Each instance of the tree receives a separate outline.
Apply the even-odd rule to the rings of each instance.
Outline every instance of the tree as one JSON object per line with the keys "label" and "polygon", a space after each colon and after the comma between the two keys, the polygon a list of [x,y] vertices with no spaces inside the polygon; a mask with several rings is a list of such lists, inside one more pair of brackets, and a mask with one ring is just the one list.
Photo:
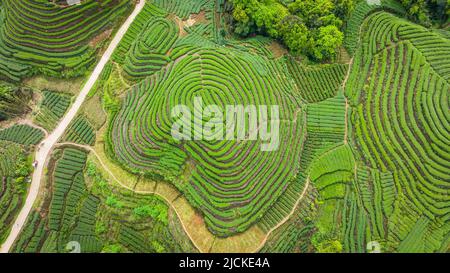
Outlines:
{"label": "tree", "polygon": [[440,24],[444,24],[449,22],[450,10],[450,0],[429,0],[428,3],[428,7],[430,14],[432,22],[433,21]]}
{"label": "tree", "polygon": [[243,36],[247,36],[252,30],[253,24],[254,23],[250,21],[250,17],[249,16],[244,9],[242,5],[236,5],[233,11],[233,17],[235,21],[236,22],[234,31],[238,34]]}
{"label": "tree", "polygon": [[288,6],[291,13],[301,18],[308,28],[316,28],[332,24],[338,27],[342,27],[342,21],[334,15],[335,5],[331,0],[297,0]]}
{"label": "tree", "polygon": [[286,7],[275,0],[233,0],[234,9],[233,12],[233,18],[235,22],[235,32],[241,35],[245,36],[256,30],[260,32],[266,33],[275,38],[279,37],[278,26],[282,19],[290,14]]}
{"label": "tree", "polygon": [[353,8],[353,0],[296,0],[287,6],[282,4],[285,2],[278,0],[232,0],[234,8],[233,12],[234,28],[235,32],[244,36],[256,32],[269,35],[271,37],[281,40],[290,50],[294,55],[303,54],[311,56],[315,59],[321,61],[335,56],[336,49],[342,44],[343,34],[339,30],[342,26],[342,20],[339,18],[345,18]]}
{"label": "tree", "polygon": [[123,207],[123,203],[116,198],[116,197],[112,195],[108,197],[107,196],[106,204],[107,206],[115,208],[121,208]]}
{"label": "tree", "polygon": [[284,42],[286,45],[295,56],[302,53],[306,53],[308,43],[309,33],[308,29],[299,17],[291,15],[284,18],[280,24],[279,28]]}
{"label": "tree", "polygon": [[334,14],[339,18],[342,20],[344,20],[349,17],[349,16],[354,9],[354,0],[333,0],[335,6],[334,10]]}
{"label": "tree", "polygon": [[432,23],[436,23],[441,24],[448,22],[450,13],[450,0],[401,0],[401,2],[407,11],[410,19],[416,22],[429,27]]}
{"label": "tree", "polygon": [[14,87],[10,85],[0,83],[0,121],[19,116],[31,111],[31,109],[28,104],[32,97],[32,92],[30,89],[21,87]]}
{"label": "tree", "polygon": [[312,57],[318,60],[331,59],[336,56],[336,49],[342,45],[344,37],[343,33],[335,26],[330,25],[323,27],[319,28],[319,32],[317,37],[312,48]]}
{"label": "tree", "polygon": [[272,37],[276,38],[280,37],[280,33],[278,28],[280,23],[285,17],[289,15],[289,12],[287,8],[281,4],[273,0],[271,0],[265,5],[260,5],[260,6],[253,15],[256,25],[258,29],[268,34]]}
{"label": "tree", "polygon": [[168,222],[167,208],[163,205],[159,204],[151,206],[149,205],[145,205],[137,207],[133,210],[133,212],[136,216],[141,217],[150,217],[159,221],[165,224],[169,223]]}

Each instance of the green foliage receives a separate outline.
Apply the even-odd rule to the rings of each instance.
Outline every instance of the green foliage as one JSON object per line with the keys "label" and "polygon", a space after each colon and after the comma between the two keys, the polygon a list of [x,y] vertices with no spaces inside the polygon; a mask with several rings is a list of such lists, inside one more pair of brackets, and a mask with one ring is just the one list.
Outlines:
{"label": "green foliage", "polygon": [[97,195],[103,195],[108,196],[112,195],[111,190],[108,186],[108,182],[99,171],[97,167],[93,161],[89,160],[88,160],[86,165],[86,174],[89,178],[93,180],[93,183],[92,192]]}
{"label": "green foliage", "polygon": [[306,54],[307,52],[307,46],[309,42],[310,36],[309,30],[303,23],[301,19],[296,16],[286,16],[280,23],[279,31],[282,33],[282,38],[287,47],[290,49],[291,53],[295,55]]}
{"label": "green foliage", "polygon": [[334,58],[336,54],[336,50],[342,45],[343,39],[343,35],[340,29],[343,23],[339,17],[346,17],[353,8],[353,1],[336,1],[337,6],[332,0],[323,0],[317,1],[307,0],[295,1],[287,6],[276,0],[265,1],[253,0],[233,0],[234,7],[233,16],[235,22],[234,31],[243,36],[256,32],[262,33],[281,40],[291,51],[295,55],[302,54],[307,55],[314,59],[321,61]]}
{"label": "green foliage", "polygon": [[350,15],[353,11],[355,7],[355,3],[356,4],[354,0],[334,0],[333,2],[335,6],[334,10],[334,14],[340,19],[343,21],[347,20]]}
{"label": "green foliage", "polygon": [[255,22],[257,28],[262,31],[275,38],[280,37],[281,34],[278,29],[278,26],[283,18],[287,16],[289,13],[286,7],[274,0],[270,0],[268,1],[264,1],[264,4],[260,5],[258,9],[252,14],[252,17]]}
{"label": "green foliage", "polygon": [[167,207],[161,204],[157,204],[156,206],[146,205],[141,206],[137,207],[133,210],[134,214],[138,216],[139,217],[150,217],[163,223],[167,225],[168,221],[167,211]]}
{"label": "green foliage", "polygon": [[237,23],[235,30],[238,34],[246,36],[255,30],[268,34],[273,37],[278,38],[281,34],[279,31],[278,26],[283,18],[289,15],[288,9],[277,1],[275,0],[267,0],[263,1],[257,0],[233,0],[234,7],[233,16]]}
{"label": "green foliage", "polygon": [[401,0],[402,4],[406,7],[409,17],[416,21],[426,25],[430,25],[430,21],[429,12],[427,6],[427,1],[425,0]]}
{"label": "green foliage", "polygon": [[114,208],[118,208],[119,209],[123,207],[123,203],[119,200],[118,200],[116,196],[110,195],[112,196],[108,196],[105,203],[106,205]]}
{"label": "green foliage", "polygon": [[401,2],[407,11],[409,18],[423,25],[427,26],[431,26],[432,22],[440,24],[446,23],[448,21],[450,13],[450,1],[446,0],[401,0]]}
{"label": "green foliage", "polygon": [[22,155],[16,160],[16,169],[14,173],[14,175],[16,178],[16,182],[17,182],[20,180],[22,183],[26,177],[31,173],[33,168],[32,168],[30,160]]}
{"label": "green foliage", "polygon": [[160,243],[157,241],[155,240],[151,242],[153,248],[154,248],[157,253],[161,253],[165,252],[165,250],[164,246]]}
{"label": "green foliage", "polygon": [[86,174],[91,177],[96,177],[97,173],[98,173],[97,170],[95,163],[90,160],[88,162],[87,160]]}
{"label": "green foliage", "polygon": [[120,101],[114,94],[109,91],[113,90],[109,88],[107,89],[105,89],[105,91],[103,94],[102,100],[105,110],[111,113],[113,113],[117,112],[120,108]]}
{"label": "green foliage", "polygon": [[124,250],[122,250],[122,246],[119,244],[113,244],[111,245],[105,245],[101,252],[104,253],[120,253]]}
{"label": "green foliage", "polygon": [[105,233],[106,231],[107,233],[107,227],[104,223],[100,222],[97,222],[95,228],[95,234],[97,235],[101,235]]}
{"label": "green foliage", "polygon": [[316,251],[319,253],[341,253],[343,249],[341,242],[337,240],[327,240],[318,242],[313,241],[313,245],[316,247]]}
{"label": "green foliage", "polygon": [[336,55],[336,48],[342,45],[344,36],[335,25],[330,25],[319,28],[319,33],[316,40],[312,50],[313,52],[313,57],[318,60],[329,59],[333,59]]}
{"label": "green foliage", "polygon": [[342,26],[342,22],[334,13],[335,7],[334,3],[330,0],[297,0],[289,5],[289,10],[303,21],[309,29],[316,29],[330,25],[337,26],[338,28]]}
{"label": "green foliage", "polygon": [[27,152],[17,144],[9,142],[0,141],[0,243],[2,243],[8,234],[10,229],[17,214],[20,211],[26,190],[27,186],[27,182],[30,178],[30,174],[32,170],[31,163],[27,156]]}
{"label": "green foliage", "polygon": [[26,88],[22,87],[16,87],[10,84],[5,83],[0,81],[0,121],[20,116],[32,110],[28,105],[32,97],[32,93],[31,89]]}

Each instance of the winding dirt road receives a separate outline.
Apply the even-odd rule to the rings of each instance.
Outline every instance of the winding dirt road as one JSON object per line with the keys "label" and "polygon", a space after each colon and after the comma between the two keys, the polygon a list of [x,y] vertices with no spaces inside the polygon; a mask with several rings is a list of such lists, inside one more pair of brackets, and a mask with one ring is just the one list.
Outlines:
{"label": "winding dirt road", "polygon": [[118,31],[105,52],[81,91],[72,106],[53,132],[45,138],[41,144],[39,149],[36,154],[36,159],[39,163],[33,174],[31,185],[24,205],[19,214],[8,237],[0,249],[0,253],[8,253],[26,222],[28,216],[38,195],[42,176],[44,171],[45,163],[53,147],[63,135],[69,125],[76,115],[86,98],[89,92],[94,85],[116,48],[132,23],[143,8],[145,4],[146,0],[140,0],[132,13],[127,19]]}

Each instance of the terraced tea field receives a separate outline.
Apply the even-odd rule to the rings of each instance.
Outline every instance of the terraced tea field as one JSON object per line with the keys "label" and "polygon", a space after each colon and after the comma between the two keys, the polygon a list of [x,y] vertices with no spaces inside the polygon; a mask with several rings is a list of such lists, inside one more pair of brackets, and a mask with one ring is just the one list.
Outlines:
{"label": "terraced tea field", "polygon": [[130,5],[129,1],[123,0],[93,1],[94,0],[82,1],[81,5],[77,5],[66,7],[44,0],[29,0],[23,1],[5,0],[1,2],[2,10],[0,17],[1,26],[0,31],[0,75],[4,78],[17,82],[24,78],[38,73],[58,77],[72,77],[84,75],[87,70],[95,61],[96,48],[88,43],[108,28],[129,9]]}
{"label": "terraced tea field", "polygon": [[0,195],[0,242],[3,243],[7,237],[16,217],[20,210],[23,204],[27,189],[27,184],[31,178],[30,177],[32,170],[32,164],[30,155],[33,150],[33,146],[40,141],[44,137],[44,133],[40,130],[26,125],[15,125],[0,131],[0,176],[1,180]]}
{"label": "terraced tea field", "polygon": [[[217,50],[211,51],[206,49],[203,51],[183,52],[185,57],[178,57],[178,50],[173,51],[173,59],[178,59],[177,63],[168,67],[164,72],[139,84],[124,100],[121,111],[116,116],[110,132],[111,144],[118,160],[132,171],[152,172],[176,183],[177,187],[188,195],[193,204],[204,211],[206,220],[217,234],[225,235],[244,230],[273,202],[266,199],[270,196],[276,198],[296,173],[296,168],[286,167],[298,164],[301,151],[301,138],[294,137],[301,134],[301,123],[288,119],[295,116],[295,101],[290,103],[289,98],[293,98],[291,82],[280,86],[277,75],[270,72],[282,69],[276,63],[250,56],[233,57],[232,52]],[[284,110],[279,114],[282,121],[280,147],[277,152],[267,153],[259,151],[261,144],[257,142],[221,141],[203,141],[183,143],[168,143],[164,140],[171,138],[171,128],[173,121],[170,117],[170,108],[179,104],[191,105],[193,96],[200,96],[206,104],[281,105]],[[180,178],[184,172],[190,172],[192,176]],[[138,124],[148,124],[137,132]],[[254,67],[262,67],[259,72]]]}
{"label": "terraced tea field", "polygon": [[38,113],[35,118],[35,122],[47,130],[51,131],[58,122],[64,115],[70,105],[71,101],[70,96],[66,94],[45,90],[43,92],[43,99]]}
{"label": "terraced tea field", "polygon": [[[138,196],[130,192],[113,186],[109,186],[93,162],[88,160],[86,151],[69,147],[54,151],[50,164],[51,168],[47,187],[51,193],[44,202],[44,207],[47,212],[44,216],[37,211],[32,212],[29,222],[20,238],[13,247],[14,252],[65,252],[71,250],[69,242],[79,242],[83,253],[104,251],[105,252],[166,252],[193,251],[182,241],[177,241],[172,234],[177,224],[169,216],[167,206],[158,198],[151,196]],[[147,242],[149,236],[153,239]]]}
{"label": "terraced tea field", "polygon": [[[434,251],[440,248],[439,242],[449,231],[449,166],[448,160],[449,146],[448,130],[449,126],[449,82],[450,62],[442,57],[450,52],[450,41],[444,37],[430,32],[424,28],[410,23],[386,13],[381,12],[371,15],[366,22],[365,35],[363,39],[370,41],[359,48],[355,56],[355,68],[352,73],[346,91],[355,107],[351,118],[354,125],[354,141],[362,161],[370,167],[393,175],[392,187],[396,187],[396,197],[393,201],[394,210],[390,216],[392,223],[412,223],[392,226],[387,239],[389,244],[394,245],[400,241],[401,251]],[[408,236],[414,236],[416,243],[403,245]],[[406,209],[411,213],[405,214]]]}
{"label": "terraced tea field", "polygon": [[16,125],[0,130],[0,140],[8,141],[23,145],[35,145],[39,143],[44,137],[44,133],[39,129],[26,125]]}
{"label": "terraced tea field", "polygon": [[[425,26],[415,23],[402,2],[383,0],[379,2],[351,1],[354,5],[342,19],[343,42],[338,46],[339,56],[320,63],[303,52],[295,55],[276,40],[256,34],[243,39],[233,32],[233,0],[161,0],[133,2],[124,0],[82,1],[80,5],[67,6],[63,1],[26,0],[19,3],[3,0],[0,4],[0,78],[18,86],[29,76],[81,79],[85,84],[79,95],[56,92],[57,88],[36,91],[27,114],[7,122],[0,132],[0,242],[5,241],[1,251],[22,252],[125,252],[142,253],[195,252],[332,252],[367,253],[378,247],[381,252],[448,252],[450,248],[450,38],[448,24]],[[37,167],[29,187],[34,150]],[[119,30],[115,31],[134,4],[134,11]],[[272,1],[286,8],[292,1]],[[96,67],[89,77],[84,78],[96,63]],[[309,46],[315,46],[311,35]]]}

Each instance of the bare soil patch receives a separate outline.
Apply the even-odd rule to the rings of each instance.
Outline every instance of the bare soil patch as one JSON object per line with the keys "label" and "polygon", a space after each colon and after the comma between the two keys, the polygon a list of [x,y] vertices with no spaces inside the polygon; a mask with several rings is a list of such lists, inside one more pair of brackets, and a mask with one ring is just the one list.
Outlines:
{"label": "bare soil patch", "polygon": [[195,23],[208,23],[209,21],[206,17],[206,11],[202,11],[199,13],[195,14],[191,14],[190,19],[191,20]]}
{"label": "bare soil patch", "polygon": [[192,14],[191,14],[187,20],[183,20],[177,16],[173,14],[168,15],[168,19],[174,20],[176,22],[179,29],[179,33],[180,37],[184,37],[187,33],[184,28],[188,28],[200,23],[208,23],[209,21],[206,17],[206,11],[201,11],[200,13]]}
{"label": "bare soil patch", "polygon": [[98,94],[96,94],[85,102],[82,108],[82,110],[85,114],[86,117],[93,126],[98,130],[106,123],[107,118],[106,113],[105,113],[101,104],[101,99]]}
{"label": "bare soil patch", "polygon": [[184,29],[184,25],[182,20],[177,16],[173,14],[170,14],[167,18],[167,19],[175,21],[176,25],[177,24],[179,31],[179,36],[182,37],[186,36],[187,34],[187,33]]}
{"label": "bare soil patch", "polygon": [[98,44],[106,40],[111,36],[113,29],[107,29],[107,30],[93,38],[89,43],[89,46],[93,48],[95,48],[99,45]]}
{"label": "bare soil patch", "polygon": [[42,90],[50,90],[75,95],[79,93],[84,82],[84,78],[69,79],[59,79],[42,76],[36,76],[31,78],[24,80],[24,85],[35,89]]}
{"label": "bare soil patch", "polygon": [[272,41],[267,47],[273,54],[273,55],[275,58],[279,58],[287,54],[288,54],[288,50],[286,48],[276,41]]}
{"label": "bare soil patch", "polygon": [[349,63],[351,58],[349,54],[345,48],[343,47],[341,47],[337,53],[338,55],[337,59],[338,63],[342,63],[347,64]]}

